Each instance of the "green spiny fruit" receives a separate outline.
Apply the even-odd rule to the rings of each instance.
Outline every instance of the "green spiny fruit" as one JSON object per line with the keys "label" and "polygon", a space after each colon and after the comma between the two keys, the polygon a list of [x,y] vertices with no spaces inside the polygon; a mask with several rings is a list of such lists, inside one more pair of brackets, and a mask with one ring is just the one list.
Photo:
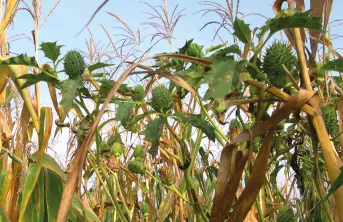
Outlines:
{"label": "green spiny fruit", "polygon": [[331,136],[335,136],[339,131],[338,123],[337,114],[336,112],[337,108],[335,105],[331,104],[324,105],[321,109],[323,116],[324,121],[328,131]]}
{"label": "green spiny fruit", "polygon": [[133,88],[133,92],[132,99],[134,101],[142,101],[144,99],[145,95],[145,91],[143,86],[141,85],[137,85]]}
{"label": "green spiny fruit", "polygon": [[133,160],[129,162],[128,167],[129,171],[135,174],[139,174],[143,175],[145,170],[143,162],[139,160]]}
{"label": "green spiny fruit", "polygon": [[70,50],[66,55],[64,59],[64,68],[65,72],[69,77],[71,79],[76,78],[82,75],[86,67],[83,56],[77,51],[73,50]]}
{"label": "green spiny fruit", "polygon": [[162,182],[164,184],[169,186],[173,184],[175,180],[174,172],[173,172],[172,168],[169,168],[165,166],[162,166],[159,170],[159,175]]}
{"label": "green spiny fruit", "polygon": [[[247,70],[253,79],[259,81],[263,81],[264,79],[260,76],[256,70],[249,66],[247,66],[246,70]],[[257,57],[256,64],[257,68],[261,70],[262,63],[260,59],[258,58]],[[253,61],[254,57],[252,57],[249,61],[251,64]]]}
{"label": "green spiny fruit", "polygon": [[133,155],[136,159],[141,160],[143,160],[145,156],[145,150],[144,146],[140,145],[137,145],[134,150]]}
{"label": "green spiny fruit", "polygon": [[123,144],[122,144],[118,142],[114,142],[113,146],[112,144],[111,152],[112,152],[114,156],[118,157],[123,153],[124,149]]}
{"label": "green spiny fruit", "polygon": [[151,105],[154,110],[158,112],[165,112],[170,109],[170,104],[172,100],[172,95],[168,89],[164,86],[162,85],[155,87],[152,91],[152,96]]}
{"label": "green spiny fruit", "polygon": [[240,134],[241,130],[241,126],[238,120],[234,119],[230,122],[229,131],[229,136],[230,140],[234,139],[236,137]]}
{"label": "green spiny fruit", "polygon": [[260,93],[260,89],[256,87],[252,86],[251,87],[250,85],[249,90],[251,97],[259,97]]}
{"label": "green spiny fruit", "polygon": [[202,50],[204,46],[201,46],[195,43],[191,43],[188,48],[186,52],[186,54],[190,56],[199,58],[203,58],[204,56],[202,52]]}
{"label": "green spiny fruit", "polygon": [[295,220],[295,218],[293,210],[290,208],[287,208],[280,210],[279,214],[277,216],[277,222],[294,222]]}
{"label": "green spiny fruit", "polygon": [[279,42],[274,42],[268,49],[267,47],[266,53],[264,57],[264,61],[262,65],[262,69],[266,74],[272,85],[278,88],[282,88],[286,86],[288,79],[282,66],[284,64],[287,69],[292,73],[294,71],[297,64],[297,60],[296,56],[292,53],[285,43]]}
{"label": "green spiny fruit", "polygon": [[145,218],[149,216],[150,210],[149,204],[148,203],[144,203],[141,208],[141,211],[144,218],[145,216]]}

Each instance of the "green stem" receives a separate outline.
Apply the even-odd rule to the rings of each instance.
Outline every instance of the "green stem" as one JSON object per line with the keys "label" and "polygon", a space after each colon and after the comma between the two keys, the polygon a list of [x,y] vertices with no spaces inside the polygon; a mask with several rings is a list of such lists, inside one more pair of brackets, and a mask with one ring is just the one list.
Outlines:
{"label": "green stem", "polygon": [[210,115],[202,103],[200,99],[196,96],[195,98],[198,103],[200,104],[201,108],[205,115],[206,115],[213,126],[214,128],[223,139],[228,143],[230,143],[230,141],[225,135],[219,128],[211,117]]}

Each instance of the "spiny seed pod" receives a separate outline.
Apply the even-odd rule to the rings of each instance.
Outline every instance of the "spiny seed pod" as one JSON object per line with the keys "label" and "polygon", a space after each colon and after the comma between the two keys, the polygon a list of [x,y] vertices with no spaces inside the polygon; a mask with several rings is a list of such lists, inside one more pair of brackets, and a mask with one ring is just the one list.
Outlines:
{"label": "spiny seed pod", "polygon": [[143,175],[145,170],[144,167],[144,165],[142,161],[138,160],[133,160],[129,162],[128,167],[129,171],[135,174],[139,174]]}
{"label": "spiny seed pod", "polygon": [[152,96],[151,105],[154,110],[158,112],[165,112],[170,109],[170,104],[172,100],[172,95],[168,89],[164,86],[162,85],[155,87],[152,91]]}
{"label": "spiny seed pod", "polygon": [[280,210],[279,214],[277,216],[277,222],[294,222],[295,220],[295,218],[294,213],[292,209],[287,207],[287,208]]}
{"label": "spiny seed pod", "polygon": [[143,86],[141,85],[136,85],[133,89],[133,93],[132,97],[131,97],[133,101],[142,101],[144,99],[145,95],[145,91]]}
{"label": "spiny seed pod", "polygon": [[81,76],[82,76],[83,73],[86,67],[83,56],[77,51],[73,50],[70,50],[66,55],[64,59],[64,68],[65,72],[69,77],[71,79]]}
{"label": "spiny seed pod", "polygon": [[121,166],[120,162],[117,158],[116,156],[112,156],[108,159],[107,166],[110,170],[111,170],[115,172],[118,172],[119,171]]}
{"label": "spiny seed pod", "polygon": [[159,170],[159,175],[162,182],[164,184],[169,186],[173,184],[175,180],[174,172],[173,172],[172,168],[169,168],[165,166],[162,166]]}
{"label": "spiny seed pod", "polygon": [[249,90],[251,97],[259,97],[260,93],[260,89],[256,87],[251,86],[250,85]]}
{"label": "spiny seed pod", "polygon": [[186,53],[187,55],[199,58],[203,58],[204,56],[202,52],[203,46],[201,46],[195,43],[191,43],[188,48]]}
{"label": "spiny seed pod", "polygon": [[230,140],[231,140],[238,136],[241,131],[241,126],[239,122],[235,119],[230,122],[229,131],[229,136]]}
{"label": "spiny seed pod", "polygon": [[144,218],[145,216],[145,218],[149,216],[150,208],[148,203],[144,203],[141,208],[141,211]]}
{"label": "spiny seed pod", "polygon": [[337,108],[335,105],[331,104],[326,104],[328,105],[324,105],[321,109],[323,116],[324,121],[328,131],[331,136],[335,136],[339,131],[338,123],[337,114],[336,112]]}
{"label": "spiny seed pod", "polygon": [[297,64],[297,60],[296,56],[292,53],[285,43],[279,42],[275,42],[268,48],[267,48],[262,67],[263,70],[266,74],[272,85],[278,88],[282,88],[286,86],[288,81],[288,77],[286,76],[282,65],[284,65],[291,73],[294,72],[295,68]]}
{"label": "spiny seed pod", "polygon": [[119,143],[120,142],[115,142],[112,146],[111,151],[114,156],[118,157],[123,153],[124,149],[123,144]]}
{"label": "spiny seed pod", "polygon": [[[263,81],[264,79],[260,76],[259,75],[257,71],[251,67],[249,66],[247,66],[246,70],[247,70],[253,79],[259,81]],[[257,56],[256,64],[257,68],[261,70],[262,63],[260,59]],[[253,61],[254,57],[252,57],[249,61],[251,64]]]}
{"label": "spiny seed pod", "polygon": [[144,146],[140,145],[137,145],[134,150],[133,155],[136,159],[143,160],[145,156],[145,150]]}
{"label": "spiny seed pod", "polygon": [[103,151],[109,151],[111,149],[107,142],[106,141],[102,141],[100,144],[100,150]]}

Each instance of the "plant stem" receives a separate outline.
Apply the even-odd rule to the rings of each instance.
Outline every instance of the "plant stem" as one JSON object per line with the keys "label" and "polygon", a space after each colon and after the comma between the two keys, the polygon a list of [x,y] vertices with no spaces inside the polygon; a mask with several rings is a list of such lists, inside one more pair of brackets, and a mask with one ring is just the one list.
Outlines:
{"label": "plant stem", "polygon": [[206,115],[213,126],[214,128],[223,139],[228,143],[230,143],[230,141],[225,135],[219,128],[213,120],[208,112],[202,103],[200,99],[196,96],[195,98],[197,102],[198,102],[201,107],[201,108],[205,115]]}

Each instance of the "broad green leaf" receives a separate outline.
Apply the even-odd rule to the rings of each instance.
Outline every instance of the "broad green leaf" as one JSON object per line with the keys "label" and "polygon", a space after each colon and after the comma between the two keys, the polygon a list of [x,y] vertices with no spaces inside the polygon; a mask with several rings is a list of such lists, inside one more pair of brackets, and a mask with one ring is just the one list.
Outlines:
{"label": "broad green leaf", "polygon": [[72,107],[73,109],[73,102],[76,96],[78,95],[79,89],[83,87],[83,83],[81,79],[68,79],[64,81],[63,81],[61,85],[61,89],[62,99],[60,103],[60,105],[62,105],[65,110],[70,110]]}
{"label": "broad green leaf", "polygon": [[61,53],[60,52],[60,48],[64,46],[62,45],[57,45],[57,42],[44,42],[39,46],[41,47],[40,50],[42,50],[44,52],[45,56],[46,57],[53,61],[54,64],[58,58],[59,57]]}
{"label": "broad green leaf", "polygon": [[56,220],[58,212],[58,207],[60,204],[63,192],[63,183],[61,177],[53,171],[49,169],[44,169],[45,177],[45,190],[46,204],[46,208],[48,220],[46,221],[51,222],[57,221]]}
{"label": "broad green leaf", "polygon": [[214,46],[210,46],[212,47],[207,48],[205,52],[206,54],[217,50],[223,47],[228,43],[227,42]]}
{"label": "broad green leaf", "polygon": [[319,71],[332,71],[343,72],[343,59],[335,59],[337,60],[333,60],[328,62],[323,66],[321,67]]}
{"label": "broad green leaf", "polygon": [[310,10],[302,13],[300,13],[293,9],[285,9],[287,10],[283,10],[277,14],[275,18],[271,19],[270,19],[266,22],[266,26],[270,29],[272,34],[287,28],[306,28],[316,30],[320,30],[322,26],[320,20],[320,18],[316,17],[311,17],[310,15],[311,11]]}
{"label": "broad green leaf", "polygon": [[0,205],[0,221],[3,222],[11,222],[10,218],[8,216],[2,207]]}
{"label": "broad green leaf", "polygon": [[32,74],[26,74],[19,77],[17,78],[20,79],[24,79],[28,80],[21,86],[21,89],[23,89],[35,84],[38,82],[43,81],[51,84],[55,86],[59,86],[60,84],[60,82],[58,78],[50,74],[45,72],[42,72],[36,75]]}
{"label": "broad green leaf", "polygon": [[3,204],[6,199],[7,194],[11,184],[10,176],[10,172],[9,172],[4,168],[3,168],[0,173],[0,207]]}
{"label": "broad green leaf", "polygon": [[159,140],[162,133],[163,128],[164,118],[162,117],[160,117],[149,122],[144,132],[146,138],[152,142],[152,146],[149,148],[148,152],[152,154],[157,150],[159,144]]}
{"label": "broad green leaf", "polygon": [[[79,199],[76,194],[73,196],[72,203],[72,207],[78,214],[80,218],[81,216],[82,221],[91,221],[100,222],[99,218],[97,216],[94,212],[89,206],[84,204],[82,206]],[[86,215],[83,214],[84,210],[86,214]],[[86,219],[88,220],[85,220]]]}
{"label": "broad green leaf", "polygon": [[13,57],[11,57],[5,60],[0,60],[0,65],[25,65],[34,67],[38,67],[38,64],[36,60],[35,61],[35,57],[30,57],[26,55],[28,54],[23,54]]}
{"label": "broad green leaf", "polygon": [[213,126],[212,126],[199,115],[186,114],[184,113],[179,112],[174,114],[175,117],[179,118],[182,122],[189,123],[196,127],[200,129],[207,135],[210,140],[215,141],[215,130]]}
{"label": "broad green leaf", "polygon": [[251,35],[251,31],[248,24],[247,25],[244,21],[237,18],[236,19],[234,22],[233,29],[234,27],[234,35],[242,42],[246,44],[248,44],[250,43]]}
{"label": "broad green leaf", "polygon": [[[103,98],[105,98],[114,84],[115,84],[115,81],[113,80],[109,80],[105,79],[101,81],[101,87],[100,85],[99,95]],[[130,91],[130,90],[127,86],[127,84],[123,84],[119,87],[118,92],[119,93],[123,94],[125,93]]]}
{"label": "broad green leaf", "polygon": [[114,64],[109,64],[98,62],[98,63],[88,66],[88,69],[90,73],[94,71],[95,70],[106,67],[111,66]]}
{"label": "broad green leaf", "polygon": [[30,199],[32,193],[37,183],[40,173],[41,169],[41,165],[32,163],[32,164],[29,165],[28,170],[28,171],[22,195],[22,199],[20,207],[19,217],[19,221],[22,221],[25,211]]}
{"label": "broad green leaf", "polygon": [[192,66],[185,70],[178,73],[178,76],[182,77],[191,87],[198,88],[202,79],[203,79],[204,73],[205,71],[203,66]]}
{"label": "broad green leaf", "polygon": [[204,75],[204,83],[208,83],[209,87],[203,99],[218,98],[224,98],[226,95],[235,90],[239,83],[239,74],[242,69],[243,65],[242,63],[238,63],[233,60],[224,61],[218,62],[212,65],[212,70]]}
{"label": "broad green leaf", "polygon": [[343,167],[340,168],[340,173],[339,175],[331,185],[328,191],[327,198],[335,192],[343,183]]}
{"label": "broad green leaf", "polygon": [[[40,170],[39,171],[39,176],[36,184],[31,194],[25,210],[24,216],[23,216],[22,220],[18,220],[20,221],[27,222],[33,222],[31,221],[40,222],[44,222],[45,206],[45,194],[44,189],[45,191],[44,180],[44,172]],[[24,194],[23,197],[24,199]]]}
{"label": "broad green leaf", "polygon": [[127,119],[129,116],[130,109],[135,105],[133,103],[125,102],[119,102],[118,107],[116,111],[116,119],[117,121],[121,121]]}
{"label": "broad green leaf", "polygon": [[[62,178],[65,179],[66,177],[65,173],[64,172],[55,160],[49,155],[45,153],[44,153],[42,158],[40,162],[43,166],[53,171],[57,174]],[[38,151],[32,155],[31,158],[33,161],[37,162],[38,160],[39,153]]]}

